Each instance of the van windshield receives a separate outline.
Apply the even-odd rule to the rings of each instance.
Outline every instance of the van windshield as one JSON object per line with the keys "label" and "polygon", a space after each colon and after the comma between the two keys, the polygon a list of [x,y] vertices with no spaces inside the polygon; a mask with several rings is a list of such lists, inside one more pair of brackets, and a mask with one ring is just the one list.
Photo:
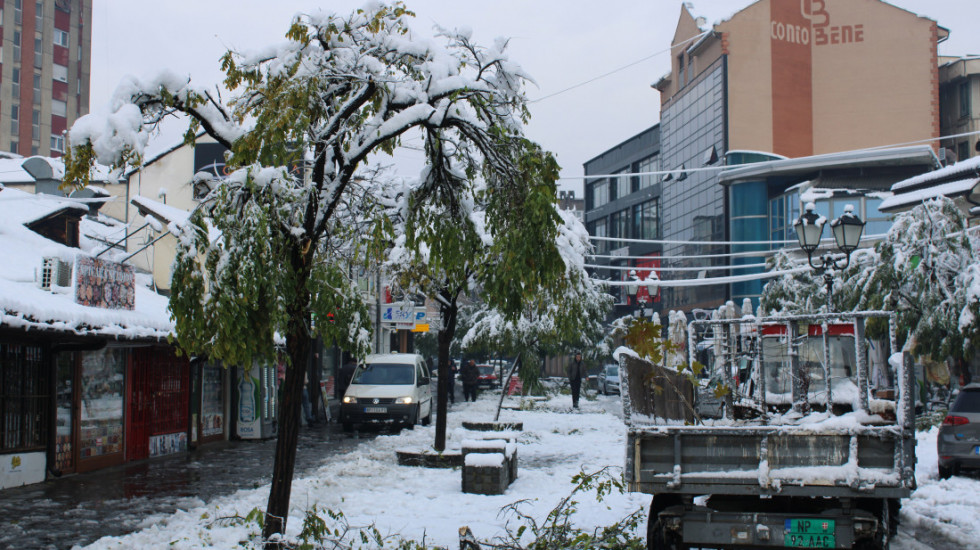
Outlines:
{"label": "van windshield", "polygon": [[410,364],[386,363],[370,363],[359,366],[352,380],[351,384],[374,385],[409,385],[414,384],[414,365]]}

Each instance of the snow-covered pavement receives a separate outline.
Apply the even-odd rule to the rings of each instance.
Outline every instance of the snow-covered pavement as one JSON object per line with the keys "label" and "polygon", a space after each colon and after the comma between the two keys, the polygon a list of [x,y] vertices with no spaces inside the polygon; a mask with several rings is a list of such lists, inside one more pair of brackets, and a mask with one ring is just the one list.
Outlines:
{"label": "snow-covered pavement", "polygon": [[[293,538],[301,531],[305,510],[314,505],[342,513],[352,527],[376,526],[382,535],[415,539],[429,545],[458,546],[458,527],[469,526],[478,538],[486,540],[503,534],[516,518],[500,514],[502,507],[525,498],[530,501],[523,511],[541,519],[574,488],[570,480],[576,473],[612,466],[618,476],[624,461],[625,428],[618,416],[619,397],[598,396],[595,401],[583,400],[579,411],[572,411],[569,396],[558,396],[527,411],[503,410],[500,420],[524,422],[524,430],[519,438],[519,477],[502,496],[462,494],[459,469],[432,469],[398,466],[395,451],[401,449],[420,449],[434,442],[434,427],[418,428],[366,441],[349,454],[328,458],[312,476],[294,480],[287,533]],[[891,548],[917,550],[925,548],[974,548],[980,537],[980,480],[960,477],[940,482],[936,474],[935,431],[919,434],[917,475],[920,489],[903,504],[901,533]],[[143,530],[123,537],[106,537],[87,548],[234,548],[258,530],[255,524],[220,518],[244,517],[253,509],[265,510],[269,487],[262,486],[164,517],[149,517],[143,523]],[[615,493],[598,502],[585,493],[576,497],[579,512],[575,517],[582,527],[608,525],[639,509],[648,510],[649,495]],[[473,435],[460,427],[462,420],[491,421],[497,398],[487,394],[475,403],[458,403],[449,414],[448,447],[458,447],[461,441]]]}

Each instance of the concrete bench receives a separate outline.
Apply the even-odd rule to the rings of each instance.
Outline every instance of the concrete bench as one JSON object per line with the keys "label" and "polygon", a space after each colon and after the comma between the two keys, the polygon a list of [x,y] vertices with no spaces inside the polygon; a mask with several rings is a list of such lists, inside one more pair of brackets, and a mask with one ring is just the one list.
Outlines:
{"label": "concrete bench", "polygon": [[517,446],[515,440],[495,439],[470,439],[462,441],[461,448],[463,459],[462,484],[463,492],[481,494],[502,494],[506,489],[518,476],[518,467]]}

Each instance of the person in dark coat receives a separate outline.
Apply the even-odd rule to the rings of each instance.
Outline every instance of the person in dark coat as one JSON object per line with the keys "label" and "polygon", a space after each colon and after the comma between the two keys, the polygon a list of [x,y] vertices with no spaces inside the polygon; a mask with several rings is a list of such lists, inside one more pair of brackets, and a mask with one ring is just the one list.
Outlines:
{"label": "person in dark coat", "polygon": [[455,404],[455,382],[458,369],[454,360],[450,359],[449,361],[448,388],[448,396],[451,404]]}
{"label": "person in dark coat", "polygon": [[578,408],[578,404],[580,396],[581,384],[584,373],[584,365],[581,353],[577,352],[568,368],[568,378],[570,383],[573,405],[574,408]]}
{"label": "person in dark coat", "polygon": [[474,360],[471,359],[464,365],[460,373],[463,390],[464,401],[469,400],[472,396],[472,401],[476,402],[479,371]]}

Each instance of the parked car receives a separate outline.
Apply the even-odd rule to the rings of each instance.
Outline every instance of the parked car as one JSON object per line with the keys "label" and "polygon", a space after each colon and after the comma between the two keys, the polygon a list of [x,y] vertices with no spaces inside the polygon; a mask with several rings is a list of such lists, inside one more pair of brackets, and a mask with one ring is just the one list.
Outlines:
{"label": "parked car", "polygon": [[620,394],[619,366],[615,364],[607,364],[598,372],[597,381],[598,389],[602,394],[607,395],[611,393]]}
{"label": "parked car", "polygon": [[369,423],[384,423],[401,424],[411,427],[420,423],[426,425],[431,422],[432,404],[429,371],[424,359],[418,354],[395,354],[370,355],[357,368],[342,400],[340,418],[344,431],[352,431],[354,424]]}
{"label": "parked car", "polygon": [[973,383],[962,388],[952,405],[940,428],[937,441],[939,475],[941,479],[946,479],[953,475],[958,475],[962,469],[980,469],[980,383]]}
{"label": "parked car", "polygon": [[480,387],[484,386],[492,388],[500,387],[501,381],[497,368],[492,365],[486,364],[478,364],[477,368],[479,372],[478,381],[478,386]]}

